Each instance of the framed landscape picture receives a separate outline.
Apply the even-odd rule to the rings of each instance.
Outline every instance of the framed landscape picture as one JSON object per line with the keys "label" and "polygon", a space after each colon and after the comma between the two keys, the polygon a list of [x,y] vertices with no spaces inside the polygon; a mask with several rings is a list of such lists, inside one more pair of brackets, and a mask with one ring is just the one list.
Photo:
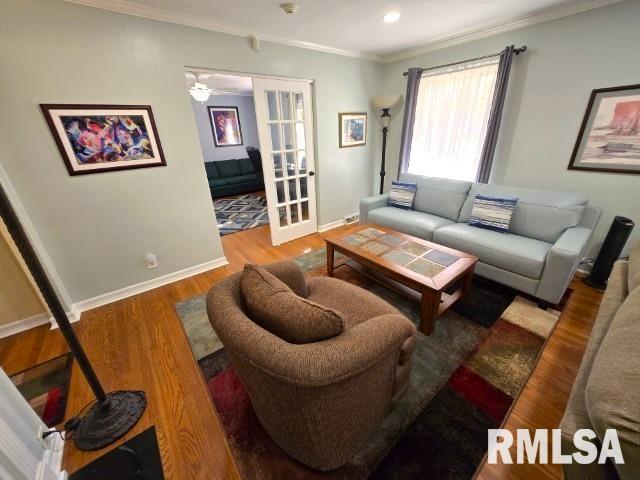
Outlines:
{"label": "framed landscape picture", "polygon": [[587,108],[568,168],[572,170],[585,170],[590,171],[640,174],[640,84],[593,90]]}
{"label": "framed landscape picture", "polygon": [[208,107],[210,120],[216,147],[233,146],[238,146],[243,145],[242,135],[238,109],[237,107],[211,106]]}
{"label": "framed landscape picture", "polygon": [[362,146],[366,144],[367,118],[367,113],[339,113],[339,148]]}
{"label": "framed landscape picture", "polygon": [[151,107],[142,105],[86,105],[64,104],[41,104],[40,106],[62,157],[70,175],[90,174],[108,171],[159,166],[166,165],[152,113]]}

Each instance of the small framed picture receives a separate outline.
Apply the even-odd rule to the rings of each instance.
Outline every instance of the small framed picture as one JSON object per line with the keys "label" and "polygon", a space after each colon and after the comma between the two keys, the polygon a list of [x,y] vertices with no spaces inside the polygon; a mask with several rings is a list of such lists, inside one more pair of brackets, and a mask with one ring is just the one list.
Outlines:
{"label": "small framed picture", "polygon": [[626,86],[598,89],[592,91],[586,111],[568,168],[572,170],[640,174],[640,84]]}
{"label": "small framed picture", "polygon": [[216,147],[235,146],[243,145],[242,135],[238,109],[237,107],[213,106],[208,107],[210,120],[215,144]]}
{"label": "small framed picture", "polygon": [[339,147],[344,148],[349,147],[362,146],[366,144],[367,118],[367,113],[339,113]]}
{"label": "small framed picture", "polygon": [[70,175],[89,174],[117,170],[162,166],[166,165],[151,108],[147,105],[87,105],[65,104],[41,104],[40,106],[62,157]]}

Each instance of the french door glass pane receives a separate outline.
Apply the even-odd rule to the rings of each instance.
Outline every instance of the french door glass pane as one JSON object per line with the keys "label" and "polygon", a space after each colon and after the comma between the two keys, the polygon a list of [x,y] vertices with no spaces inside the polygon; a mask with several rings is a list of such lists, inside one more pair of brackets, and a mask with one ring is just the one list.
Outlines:
{"label": "french door glass pane", "polygon": [[295,157],[295,153],[293,152],[286,152],[286,156],[287,174],[289,176],[294,176],[296,173]]}
{"label": "french door glass pane", "polygon": [[275,177],[279,178],[283,176],[282,154],[280,153],[274,153],[273,155],[272,153],[274,166],[275,173]]}
{"label": "french door glass pane", "polygon": [[280,226],[283,227],[287,226],[288,223],[287,218],[287,211],[285,206],[280,206],[282,207],[278,207],[278,213],[280,222]]}
{"label": "french door glass pane", "polygon": [[266,94],[269,120],[279,120],[278,112],[277,103],[276,91],[267,91]]}
{"label": "french door glass pane", "polygon": [[294,104],[295,116],[295,120],[302,121],[304,120],[304,116],[303,97],[302,93],[294,93]]}
{"label": "french door glass pane", "polygon": [[305,174],[307,171],[307,165],[306,152],[304,151],[299,151],[297,152],[298,162],[298,168],[299,174]]}
{"label": "french door glass pane", "polygon": [[302,201],[304,202],[301,202],[302,221],[305,221],[309,219],[309,213],[308,202],[306,201]]}
{"label": "french door glass pane", "polygon": [[276,151],[278,150],[282,150],[282,148],[280,136],[280,131],[279,124],[270,124],[270,128],[272,145],[272,150]]}
{"label": "french door glass pane", "polygon": [[289,201],[293,201],[297,200],[298,196],[297,188],[295,179],[290,179],[289,181],[288,179],[289,193]]}
{"label": "french door glass pane", "polygon": [[308,197],[307,186],[307,177],[305,176],[306,177],[301,177],[299,178],[300,186],[300,198],[306,198]]}
{"label": "french door glass pane", "polygon": [[293,127],[291,123],[283,123],[282,126],[283,126],[284,136],[284,149],[293,149],[295,148],[293,144]]}
{"label": "french door glass pane", "polygon": [[280,203],[284,203],[286,200],[285,195],[284,182],[282,181],[278,181],[280,182],[276,182],[277,202]]}
{"label": "french door glass pane", "polygon": [[298,205],[294,203],[290,206],[291,210],[291,224],[299,223],[298,209]]}
{"label": "french door glass pane", "polygon": [[302,123],[295,123],[296,137],[297,148],[300,149],[305,149],[306,147],[305,141],[304,124]]}
{"label": "french door glass pane", "polygon": [[290,92],[278,92],[280,93],[282,120],[291,120],[291,96]]}

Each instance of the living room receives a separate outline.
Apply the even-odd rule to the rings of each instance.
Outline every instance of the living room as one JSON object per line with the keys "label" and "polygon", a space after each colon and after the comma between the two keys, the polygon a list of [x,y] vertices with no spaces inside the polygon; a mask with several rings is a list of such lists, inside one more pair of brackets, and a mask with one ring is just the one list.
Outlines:
{"label": "living room", "polygon": [[[605,335],[619,321],[638,316],[636,284],[639,206],[638,181],[638,55],[640,6],[636,0],[489,2],[366,2],[301,2],[281,5],[245,0],[226,5],[203,2],[23,0],[0,4],[0,55],[3,61],[0,178],[7,200],[26,236],[20,237],[7,206],[2,209],[10,249],[49,315],[0,323],[0,366],[16,385],[48,365],[56,370],[64,399],[57,422],[41,428],[69,429],[73,417],[96,437],[100,449],[87,451],[77,431],[64,442],[64,455],[49,455],[74,479],[124,444],[137,452],[139,437],[155,446],[162,478],[415,478],[419,476],[458,478],[586,477],[579,464],[515,463],[489,463],[488,430],[550,430],[567,427],[593,429],[601,444],[601,424],[589,418],[588,400],[598,393],[588,379],[598,377],[609,390],[614,415],[636,420],[616,426],[626,464],[609,460],[598,472],[629,479],[638,473],[638,402],[621,401],[618,390],[637,399],[637,322]],[[210,115],[207,106],[237,107],[244,145],[260,149],[269,224],[221,237],[205,163],[217,140],[212,124],[199,127],[193,111]],[[236,319],[238,306],[222,302],[243,292],[218,293],[246,271],[247,283],[275,276],[305,300],[343,316],[338,334],[302,341],[263,323],[228,325],[217,311]],[[399,328],[396,353],[404,363],[341,391],[334,375],[357,367],[357,352],[380,353],[386,337],[358,337],[365,316],[386,311],[382,332]],[[258,144],[248,145],[247,106],[199,103],[188,91],[197,81],[215,90],[203,73],[251,78]],[[139,391],[136,422],[118,436],[91,429],[85,419],[100,391]],[[321,403],[328,390],[289,390],[272,377],[263,378],[244,363],[248,362],[307,385],[331,385],[334,404]],[[291,260],[305,274],[272,272],[250,266]],[[255,304],[284,308],[275,290]],[[269,91],[291,94],[270,109]],[[279,371],[295,360],[316,368]],[[40,397],[28,399],[36,413],[49,404]],[[624,362],[604,362],[610,352],[625,352]],[[455,115],[428,106],[455,104]],[[457,98],[445,81],[460,81]],[[305,358],[277,356],[305,350]],[[397,386],[379,379],[398,374]],[[607,384],[600,356],[614,382]],[[318,416],[304,417],[313,404]]]}

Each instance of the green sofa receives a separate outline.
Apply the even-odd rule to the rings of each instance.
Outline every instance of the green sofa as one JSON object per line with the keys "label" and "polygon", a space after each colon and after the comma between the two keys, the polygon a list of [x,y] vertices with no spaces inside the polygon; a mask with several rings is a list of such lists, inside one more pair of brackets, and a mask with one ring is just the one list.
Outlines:
{"label": "green sofa", "polygon": [[205,162],[205,167],[212,198],[217,198],[264,190],[264,180],[261,165],[249,158],[235,159],[211,162]]}

